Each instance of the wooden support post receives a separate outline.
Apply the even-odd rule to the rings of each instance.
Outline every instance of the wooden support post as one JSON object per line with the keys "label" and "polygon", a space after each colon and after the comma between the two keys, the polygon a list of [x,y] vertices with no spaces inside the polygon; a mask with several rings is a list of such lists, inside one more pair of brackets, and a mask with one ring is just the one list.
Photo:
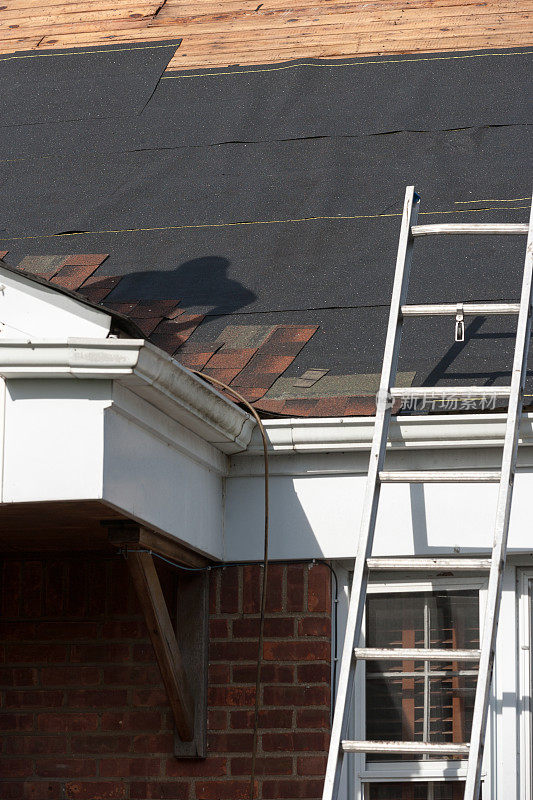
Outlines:
{"label": "wooden support post", "polygon": [[209,582],[207,572],[188,573],[180,571],[178,579],[177,606],[177,637],[182,653],[184,666],[187,673],[194,704],[194,737],[192,741],[184,741],[178,732],[175,737],[175,756],[186,758],[207,758],[207,703],[209,624]]}
{"label": "wooden support post", "polygon": [[207,565],[206,559],[183,546],[171,537],[145,528],[132,521],[110,521],[106,524],[110,543],[126,550],[127,563],[148,628],[176,725],[175,756],[181,758],[205,758],[207,754],[207,683],[208,661],[208,574],[201,569],[190,572],[176,570],[177,590],[176,632],[174,631],[155,566],[152,553],[193,568],[200,568]]}
{"label": "wooden support post", "polygon": [[194,738],[194,704],[188,687],[188,683],[182,656],[177,642],[154,563],[152,555],[146,552],[137,552],[133,550],[127,553],[127,562],[130,572],[149,632],[180,738],[190,743]]}

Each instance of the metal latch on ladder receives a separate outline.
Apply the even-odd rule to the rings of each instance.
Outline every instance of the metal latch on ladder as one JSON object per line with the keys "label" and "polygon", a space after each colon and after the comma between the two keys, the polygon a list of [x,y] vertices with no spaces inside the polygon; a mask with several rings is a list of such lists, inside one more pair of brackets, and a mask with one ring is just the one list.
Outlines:
{"label": "metal latch on ladder", "polygon": [[458,303],[456,308],[455,327],[455,342],[463,342],[465,338],[464,317],[464,307],[462,303]]}

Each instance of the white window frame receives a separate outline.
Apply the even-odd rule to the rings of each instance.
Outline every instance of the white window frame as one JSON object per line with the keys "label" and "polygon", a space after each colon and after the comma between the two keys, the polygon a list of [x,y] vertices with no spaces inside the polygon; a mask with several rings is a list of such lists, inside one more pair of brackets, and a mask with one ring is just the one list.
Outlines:
{"label": "white window frame", "polygon": [[[447,779],[460,779],[466,777],[467,760],[455,761],[442,760],[422,761],[380,762],[368,763],[365,754],[355,754],[351,756],[353,766],[350,772],[354,778],[355,791],[353,796],[355,800],[364,800],[364,786],[371,782],[395,782],[409,780],[416,782],[441,782]],[[377,593],[401,593],[428,592],[440,589],[479,590],[479,614],[481,631],[482,618],[486,597],[487,579],[478,577],[446,578],[429,577],[415,580],[397,576],[368,584],[368,594]],[[354,722],[354,739],[365,739],[364,722],[366,716],[365,701],[365,665],[363,661],[359,666],[356,675],[355,689],[358,699],[357,707],[361,712],[358,725]],[[485,749],[486,760],[491,758],[491,733],[494,723],[494,705],[491,700]],[[490,793],[490,781],[484,781],[484,800],[492,800]],[[487,774],[484,768],[483,775]]]}
{"label": "white window frame", "polygon": [[532,610],[533,596],[533,568],[519,570],[517,578],[518,598],[518,619],[519,635],[518,642],[519,652],[518,656],[519,664],[519,739],[520,743],[519,764],[519,772],[520,800],[531,800],[533,789],[533,704],[532,700],[533,684],[533,614]]}

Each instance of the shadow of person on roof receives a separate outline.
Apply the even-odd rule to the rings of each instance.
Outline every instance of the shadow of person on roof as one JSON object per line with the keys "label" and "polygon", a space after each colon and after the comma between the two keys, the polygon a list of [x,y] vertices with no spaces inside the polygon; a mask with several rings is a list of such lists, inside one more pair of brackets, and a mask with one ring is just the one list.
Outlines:
{"label": "shadow of person on roof", "polygon": [[157,270],[132,273],[123,277],[119,284],[108,299],[115,301],[128,301],[134,299],[145,301],[152,301],[166,299],[175,299],[183,310],[187,308],[213,316],[232,313],[256,301],[256,294],[237,281],[227,276],[231,261],[221,256],[205,256],[186,261],[173,270]]}

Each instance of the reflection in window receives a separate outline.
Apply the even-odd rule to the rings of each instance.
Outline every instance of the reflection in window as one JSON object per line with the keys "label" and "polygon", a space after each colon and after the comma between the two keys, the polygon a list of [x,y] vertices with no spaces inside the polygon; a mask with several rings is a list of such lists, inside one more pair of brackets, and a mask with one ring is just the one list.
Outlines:
{"label": "reflection in window", "polygon": [[[476,685],[477,663],[410,661],[369,661],[366,665],[366,739],[382,741],[391,740],[464,743],[469,741]],[[475,649],[479,647],[479,596],[476,590],[439,591],[402,594],[369,594],[367,598],[367,646],[382,648],[404,648]],[[405,798],[433,798],[441,800],[456,799],[454,794],[406,794]],[[372,756],[373,760],[399,760],[401,756]],[[397,796],[388,794],[375,795],[375,799],[392,797]],[[403,759],[413,760],[418,757],[409,755]],[[417,791],[426,791],[422,783]],[[398,800],[404,800],[404,795],[399,793]],[[418,758],[430,759],[426,754]]]}

